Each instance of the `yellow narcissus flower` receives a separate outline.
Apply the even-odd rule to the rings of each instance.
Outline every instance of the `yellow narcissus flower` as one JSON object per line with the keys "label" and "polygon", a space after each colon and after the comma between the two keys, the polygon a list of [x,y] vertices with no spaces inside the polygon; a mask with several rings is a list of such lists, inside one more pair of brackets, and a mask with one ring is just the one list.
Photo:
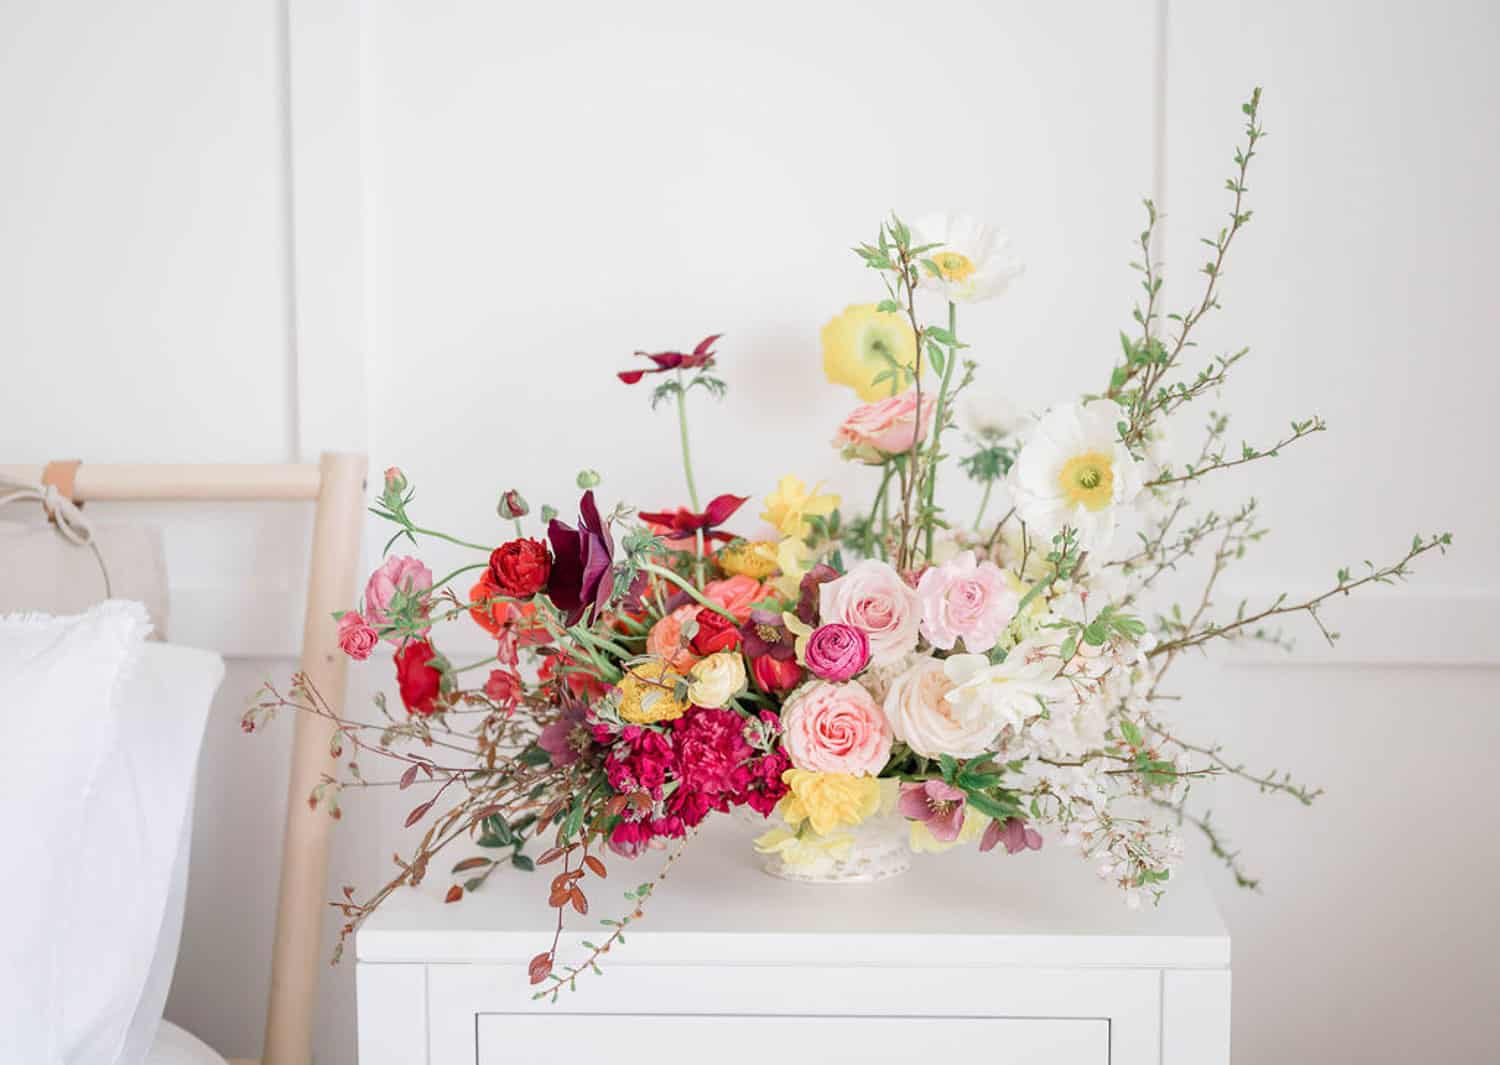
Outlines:
{"label": "yellow narcissus flower", "polygon": [[718,555],[719,566],[727,574],[748,576],[757,580],[763,580],[777,571],[777,545],[771,541],[736,541],[722,548]]}
{"label": "yellow narcissus flower", "polygon": [[807,520],[808,516],[826,516],[839,506],[841,498],[834,494],[820,494],[821,483],[810,490],[799,477],[788,475],[781,478],[775,491],[766,497],[766,509],[760,517],[774,526],[785,536],[805,538],[810,530]]}
{"label": "yellow narcissus flower", "polygon": [[798,866],[810,865],[826,858],[839,861],[847,859],[853,849],[854,837],[846,833],[825,837],[813,835],[805,837],[784,828],[775,828],[754,839],[754,845],[761,854],[777,854],[787,865]]}
{"label": "yellow narcissus flower", "polygon": [[840,826],[856,826],[879,810],[881,803],[881,782],[873,777],[795,769],[783,772],[783,779],[791,793],[782,799],[777,812],[793,828],[806,820],[819,835],[826,835]]}
{"label": "yellow narcissus flower", "polygon": [[634,724],[646,724],[674,720],[681,717],[687,711],[687,704],[676,696],[677,686],[686,679],[661,660],[652,660],[632,667],[618,684],[621,694],[619,713],[622,720]]}
{"label": "yellow narcissus flower", "polygon": [[780,575],[773,581],[776,591],[784,598],[793,599],[799,597],[801,580],[811,567],[809,559],[809,549],[801,539],[789,537],[780,542],[777,549],[777,561]]}
{"label": "yellow narcissus flower", "polygon": [[688,698],[694,705],[710,708],[723,708],[733,696],[745,689],[747,682],[747,676],[743,658],[736,650],[712,654],[693,665],[689,672],[690,680],[687,692]]}
{"label": "yellow narcissus flower", "polygon": [[900,314],[878,311],[875,304],[850,305],[824,326],[821,333],[825,376],[832,383],[846,385],[854,389],[863,401],[870,402],[894,395],[904,390],[905,382],[900,375],[876,381],[877,377],[899,365],[913,370],[917,363],[915,337],[909,323]]}

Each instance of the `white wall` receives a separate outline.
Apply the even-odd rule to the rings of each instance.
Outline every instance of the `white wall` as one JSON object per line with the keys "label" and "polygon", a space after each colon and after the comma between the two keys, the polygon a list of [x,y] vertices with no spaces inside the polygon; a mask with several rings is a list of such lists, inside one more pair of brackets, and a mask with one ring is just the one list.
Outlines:
{"label": "white wall", "polygon": [[[1269,137],[1250,184],[1257,214],[1231,264],[1221,315],[1205,324],[1205,348],[1255,347],[1224,403],[1252,442],[1312,410],[1334,429],[1233,486],[1261,496],[1277,533],[1238,576],[1247,594],[1318,585],[1345,561],[1384,557],[1418,529],[1452,528],[1460,542],[1447,563],[1423,566],[1418,586],[1332,617],[1351,642],[1333,654],[1301,641],[1318,666],[1190,663],[1177,679],[1195,732],[1233,744],[1251,764],[1293,768],[1330,789],[1313,811],[1220,784],[1213,805],[1267,885],[1262,897],[1235,893],[1203,858],[1236,940],[1236,1060],[1478,1061],[1498,1037],[1491,888],[1500,869],[1481,832],[1496,736],[1493,614],[1500,512],[1487,479],[1499,316],[1486,288],[1500,224],[1485,194],[1499,175],[1495,16],[1487,4],[1173,5],[1167,15],[1151,0],[1069,9],[1013,4],[763,4],[747,11],[679,4],[558,10],[449,2],[263,0],[232,5],[37,3],[0,6],[0,126],[14,163],[0,170],[0,346],[6,402],[0,450],[20,462],[69,453],[96,460],[277,460],[367,441],[374,467],[406,466],[430,522],[492,538],[494,496],[506,486],[565,507],[579,466],[598,467],[606,495],[652,506],[680,502],[670,419],[612,378],[634,349],[681,345],[720,329],[730,400],[694,413],[701,488],[760,496],[783,471],[852,485],[824,441],[847,401],[817,373],[817,327],[843,304],[874,298],[848,249],[885,212],[957,205],[1008,223],[1029,271],[1009,298],[960,321],[988,372],[1032,408],[1102,380],[1135,291],[1127,268],[1142,194],[1165,199],[1171,301],[1188,298],[1196,235],[1217,224],[1241,97],[1263,83]],[[231,1054],[254,1054],[260,1040],[285,763],[284,736],[240,737],[236,714],[260,680],[291,669],[307,518],[282,508],[167,515],[178,637],[235,653],[202,763],[188,929],[168,1014]],[[336,882],[374,882],[397,841],[384,798],[351,802],[334,854]],[[327,973],[319,1060],[351,1062],[352,970]],[[886,84],[901,56],[921,75],[911,88]],[[377,665],[359,673],[357,700],[385,681]]]}

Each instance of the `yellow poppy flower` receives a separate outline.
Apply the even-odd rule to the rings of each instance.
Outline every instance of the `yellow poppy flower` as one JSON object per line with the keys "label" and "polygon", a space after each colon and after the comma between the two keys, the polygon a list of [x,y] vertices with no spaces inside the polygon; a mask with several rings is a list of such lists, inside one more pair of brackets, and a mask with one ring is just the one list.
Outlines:
{"label": "yellow poppy flower", "polygon": [[914,370],[918,362],[914,333],[905,318],[895,313],[878,311],[875,304],[850,305],[824,326],[821,332],[824,372],[830,383],[849,385],[867,403],[898,394],[908,386],[901,376],[886,378],[877,382],[876,378],[899,365]]}

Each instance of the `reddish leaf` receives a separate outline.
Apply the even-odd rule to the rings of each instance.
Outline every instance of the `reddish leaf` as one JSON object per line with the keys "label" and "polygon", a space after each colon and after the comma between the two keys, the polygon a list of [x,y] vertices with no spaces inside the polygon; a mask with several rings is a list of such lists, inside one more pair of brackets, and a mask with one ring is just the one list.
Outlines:
{"label": "reddish leaf", "polygon": [[588,912],[588,904],[585,895],[576,887],[571,890],[570,900],[574,909],[581,915],[586,915]]}
{"label": "reddish leaf", "polygon": [[463,897],[464,889],[459,885],[452,885],[445,896],[445,903],[453,903],[458,901]]}
{"label": "reddish leaf", "polygon": [[548,977],[552,969],[552,959],[550,953],[543,953],[536,956],[529,962],[528,969],[530,983],[534,985],[542,982]]}
{"label": "reddish leaf", "polygon": [[429,810],[433,804],[434,800],[429,800],[413,809],[408,815],[405,821],[405,827],[410,827],[419,821]]}
{"label": "reddish leaf", "polygon": [[418,764],[413,762],[403,773],[399,782],[399,790],[405,790],[414,782],[418,771]]}
{"label": "reddish leaf", "polygon": [[537,864],[542,865],[547,864],[558,859],[566,852],[561,848],[555,847],[543,853],[537,860]]}
{"label": "reddish leaf", "polygon": [[604,864],[596,857],[591,855],[584,858],[584,862],[593,873],[601,878],[607,878],[607,870]]}
{"label": "reddish leaf", "polygon": [[480,856],[476,856],[459,862],[452,868],[452,873],[455,874],[475,869],[484,868],[493,863],[490,859]]}

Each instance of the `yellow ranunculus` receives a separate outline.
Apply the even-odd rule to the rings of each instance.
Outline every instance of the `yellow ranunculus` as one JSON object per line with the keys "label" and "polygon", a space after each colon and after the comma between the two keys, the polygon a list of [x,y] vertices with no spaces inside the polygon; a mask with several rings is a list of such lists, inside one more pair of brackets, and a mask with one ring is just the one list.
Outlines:
{"label": "yellow ranunculus", "polygon": [[712,654],[696,663],[689,671],[690,681],[687,692],[688,698],[694,705],[711,708],[723,708],[732,697],[744,689],[747,683],[747,676],[742,656],[736,650]]}
{"label": "yellow ranunculus", "polygon": [[856,826],[879,810],[881,802],[881,783],[874,777],[790,769],[783,774],[783,781],[790,787],[790,793],[782,799],[777,812],[789,825],[796,827],[806,820],[819,835],[826,835],[840,826]]}
{"label": "yellow ranunculus", "polygon": [[820,483],[810,490],[800,478],[789,475],[781,478],[775,491],[766,498],[766,508],[761,517],[774,526],[786,537],[804,538],[810,530],[807,521],[808,516],[826,516],[839,506],[841,499],[837,494],[819,494]]}
{"label": "yellow ranunculus", "polygon": [[631,668],[618,685],[621,695],[619,713],[622,720],[635,724],[643,724],[674,720],[686,713],[687,704],[676,697],[676,686],[685,679],[681,674],[669,668],[665,662],[659,659],[645,662]]}
{"label": "yellow ranunculus", "polygon": [[726,574],[748,576],[762,581],[777,571],[776,544],[771,541],[736,541],[721,549],[718,555],[719,566]]}
{"label": "yellow ranunculus", "polygon": [[896,313],[878,311],[875,304],[850,306],[823,327],[821,334],[825,375],[831,383],[848,385],[867,403],[894,395],[904,390],[906,384],[900,375],[875,382],[877,377],[899,365],[913,370],[917,363],[915,337],[907,320]]}

